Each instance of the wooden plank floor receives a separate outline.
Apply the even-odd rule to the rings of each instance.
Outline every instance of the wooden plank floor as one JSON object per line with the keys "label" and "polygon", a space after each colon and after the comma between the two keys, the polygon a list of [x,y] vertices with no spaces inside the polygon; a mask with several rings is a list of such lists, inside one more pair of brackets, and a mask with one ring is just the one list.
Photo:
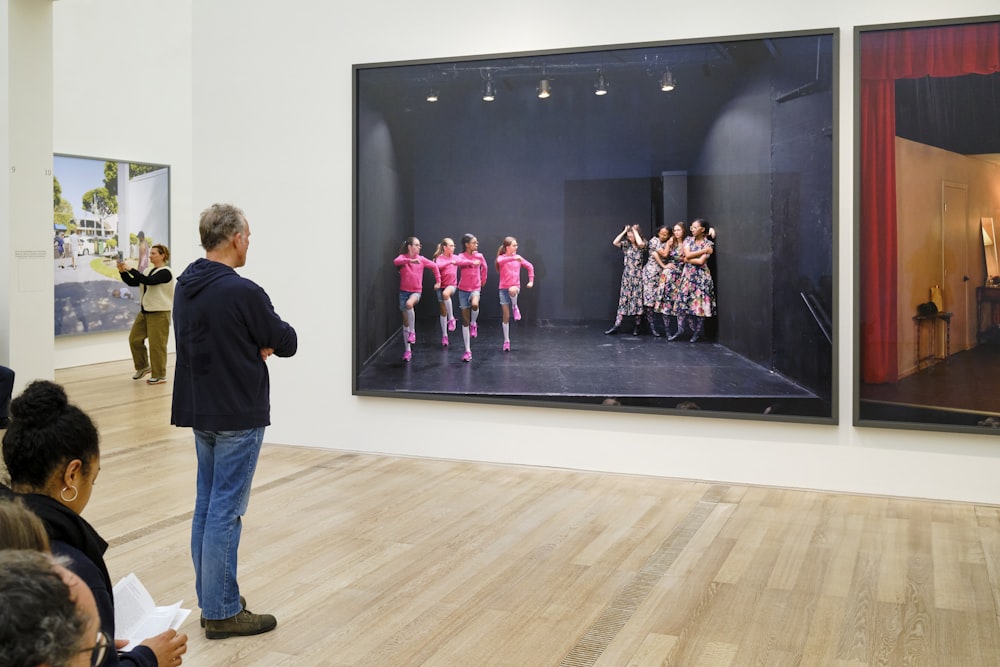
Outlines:
{"label": "wooden plank floor", "polygon": [[[252,609],[276,614],[278,630],[258,637],[208,641],[200,633],[196,608],[183,629],[191,636],[186,665],[313,665],[568,666],[921,665],[960,666],[1000,665],[1000,510],[996,507],[421,459],[266,445],[257,474],[240,550],[240,582]],[[94,417],[102,433],[102,470],[86,516],[111,543],[107,560],[114,580],[135,570],[158,601],[195,604],[188,545],[195,467],[191,433],[167,425],[171,385],[150,386],[130,380],[130,363],[112,363],[57,372],[73,400]]]}

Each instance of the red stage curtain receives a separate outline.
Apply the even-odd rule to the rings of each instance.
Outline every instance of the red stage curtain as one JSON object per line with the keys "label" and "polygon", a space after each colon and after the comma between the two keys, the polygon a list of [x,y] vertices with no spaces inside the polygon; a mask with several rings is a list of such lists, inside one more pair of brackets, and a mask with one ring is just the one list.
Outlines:
{"label": "red stage curtain", "polygon": [[945,77],[976,73],[991,74],[1000,71],[1000,22],[939,27],[867,32],[861,34],[859,43],[860,65],[860,251],[859,292],[862,302],[860,317],[861,381],[868,383],[895,382],[898,378],[897,347],[897,297],[895,135],[895,79],[929,76]]}

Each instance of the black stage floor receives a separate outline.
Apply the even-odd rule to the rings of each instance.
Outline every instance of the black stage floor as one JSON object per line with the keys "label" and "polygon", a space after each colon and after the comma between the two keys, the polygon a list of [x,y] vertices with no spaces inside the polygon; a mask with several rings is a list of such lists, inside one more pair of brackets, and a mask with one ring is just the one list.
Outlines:
{"label": "black stage floor", "polygon": [[412,361],[404,363],[401,333],[394,336],[359,373],[357,388],[360,393],[457,394],[481,398],[597,404],[615,397],[622,405],[676,409],[682,401],[694,401],[699,409],[728,412],[829,416],[829,404],[798,384],[742,357],[719,344],[707,341],[690,344],[686,338],[671,342],[648,335],[632,336],[628,325],[617,335],[603,335],[610,322],[511,322],[511,352],[500,351],[503,339],[499,320],[479,320],[479,337],[472,340],[472,362],[461,362],[464,349],[460,327],[449,335],[450,347],[442,348],[439,322],[418,323]]}
{"label": "black stage floor", "polygon": [[863,420],[968,426],[973,427],[992,417],[984,426],[992,427],[1000,417],[1000,393],[996,389],[1000,375],[1000,346],[984,344],[955,354],[942,361],[894,383],[874,384],[862,384],[860,388],[860,417]]}

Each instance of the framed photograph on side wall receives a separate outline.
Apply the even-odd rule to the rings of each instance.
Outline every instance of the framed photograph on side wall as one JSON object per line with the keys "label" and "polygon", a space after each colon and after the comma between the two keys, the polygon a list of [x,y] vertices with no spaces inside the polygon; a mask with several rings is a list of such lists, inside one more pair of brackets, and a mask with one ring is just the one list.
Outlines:
{"label": "framed photograph on side wall", "polygon": [[127,286],[120,278],[116,262],[121,261],[142,271],[149,264],[149,250],[155,243],[169,246],[170,224],[170,168],[165,165],[56,154],[54,158],[53,197],[53,261],[55,280],[55,337],[130,329],[139,308],[138,288]]}
{"label": "framed photograph on side wall", "polygon": [[1000,274],[997,268],[994,219],[1000,214],[1000,16],[936,22],[856,28],[857,134],[856,155],[856,297],[855,424],[869,426],[1000,433],[1000,392],[993,390],[1000,375]]}
{"label": "framed photograph on side wall", "polygon": [[358,395],[687,414],[820,423],[836,423],[835,123],[838,32],[825,30],[429,60],[354,65],[354,394]]}

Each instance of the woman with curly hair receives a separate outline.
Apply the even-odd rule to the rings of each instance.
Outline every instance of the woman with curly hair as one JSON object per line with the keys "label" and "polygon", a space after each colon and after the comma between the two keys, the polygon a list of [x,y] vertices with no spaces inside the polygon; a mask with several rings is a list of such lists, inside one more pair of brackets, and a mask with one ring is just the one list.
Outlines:
{"label": "woman with curly hair", "polygon": [[[94,423],[83,411],[69,402],[63,387],[48,381],[33,381],[11,404],[11,422],[3,439],[2,453],[11,481],[11,488],[42,521],[48,533],[53,554],[70,559],[69,569],[87,583],[97,603],[102,631],[110,637],[115,638],[114,606],[111,579],[103,556],[109,545],[81,515],[91,497],[100,469],[99,436]],[[143,641],[132,650],[120,653],[111,650],[103,666],[124,665],[152,667],[178,664],[187,647],[187,636],[170,630]]]}

